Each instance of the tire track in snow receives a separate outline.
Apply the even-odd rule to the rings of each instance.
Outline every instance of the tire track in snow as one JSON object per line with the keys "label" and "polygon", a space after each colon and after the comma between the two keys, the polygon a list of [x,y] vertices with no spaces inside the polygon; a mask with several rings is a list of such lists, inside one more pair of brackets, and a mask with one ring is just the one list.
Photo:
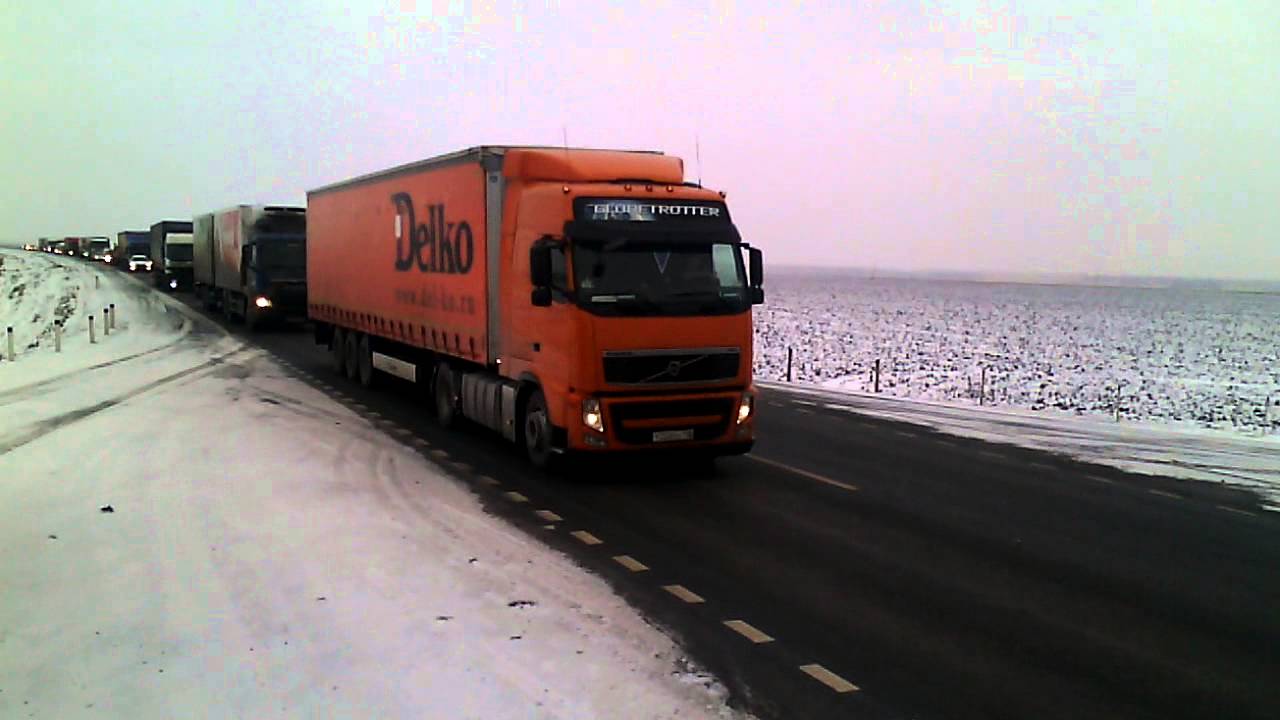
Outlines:
{"label": "tire track in snow", "polygon": [[174,372],[127,392],[87,407],[69,411],[53,417],[38,421],[0,439],[0,456],[38,439],[56,430],[111,408],[148,392],[183,379],[195,379],[203,371],[210,370],[225,364],[229,358],[243,353],[252,352],[254,348],[242,347],[214,357],[202,363]]}
{"label": "tire track in snow", "polygon": [[39,394],[51,386],[65,382],[68,378],[79,375],[85,372],[103,369],[153,355],[168,349],[191,336],[192,322],[185,318],[180,328],[180,334],[172,340],[154,348],[82,368],[78,368],[31,384],[17,387],[0,393],[0,407],[24,400]]}

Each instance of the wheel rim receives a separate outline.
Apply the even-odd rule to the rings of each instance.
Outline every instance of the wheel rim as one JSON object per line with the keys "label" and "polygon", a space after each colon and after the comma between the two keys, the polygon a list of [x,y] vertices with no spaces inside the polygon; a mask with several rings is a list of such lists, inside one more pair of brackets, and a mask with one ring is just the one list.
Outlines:
{"label": "wheel rim", "polygon": [[525,428],[525,434],[526,448],[532,456],[539,457],[545,454],[548,441],[547,419],[545,410],[541,405],[531,409],[526,415]]}

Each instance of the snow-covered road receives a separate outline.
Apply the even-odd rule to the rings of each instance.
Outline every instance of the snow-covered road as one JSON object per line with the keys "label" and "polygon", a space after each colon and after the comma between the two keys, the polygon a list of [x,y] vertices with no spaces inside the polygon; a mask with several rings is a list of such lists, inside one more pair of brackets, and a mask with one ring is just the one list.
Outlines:
{"label": "snow-covered road", "polygon": [[[128,281],[106,270],[100,283],[118,297],[138,297],[129,332],[151,339],[129,346],[121,332],[115,357],[97,347],[56,357],[43,346],[0,368],[0,696],[2,717],[266,717],[560,718],[731,717],[720,684],[689,666],[675,642],[647,623],[597,578],[483,510],[472,493],[417,453],[287,373],[261,351],[220,334],[175,321],[176,306],[144,299]],[[96,369],[77,372],[69,357]],[[61,298],[56,288],[42,288],[45,298]]]}

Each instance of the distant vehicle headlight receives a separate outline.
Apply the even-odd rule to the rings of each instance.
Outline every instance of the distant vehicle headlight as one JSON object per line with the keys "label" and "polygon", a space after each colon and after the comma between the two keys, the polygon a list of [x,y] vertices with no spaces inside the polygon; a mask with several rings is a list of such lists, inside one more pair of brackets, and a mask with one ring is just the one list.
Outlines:
{"label": "distant vehicle headlight", "polygon": [[268,298],[264,296],[260,296],[255,299],[254,303],[256,307],[264,309],[272,307],[272,301]]}
{"label": "distant vehicle headlight", "polygon": [[172,289],[177,289],[178,285],[178,283],[177,279],[171,279],[169,282],[169,287]]}

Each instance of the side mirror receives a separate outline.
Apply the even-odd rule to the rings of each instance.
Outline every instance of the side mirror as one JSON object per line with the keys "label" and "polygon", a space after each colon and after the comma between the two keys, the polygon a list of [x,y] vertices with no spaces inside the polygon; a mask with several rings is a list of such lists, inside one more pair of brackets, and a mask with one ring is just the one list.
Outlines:
{"label": "side mirror", "polygon": [[530,277],[534,288],[547,288],[549,297],[549,289],[552,282],[552,261],[551,252],[552,248],[550,244],[539,243],[530,248]]}
{"label": "side mirror", "polygon": [[545,286],[537,286],[532,290],[531,297],[531,304],[536,307],[549,307],[552,303],[552,293],[550,287]]}
{"label": "side mirror", "polygon": [[763,263],[762,252],[756,248],[748,248],[749,258],[749,283],[751,288],[762,288],[763,284]]}
{"label": "side mirror", "polygon": [[752,305],[759,305],[764,303],[764,292],[762,288],[756,287],[752,287],[748,289],[750,301]]}

